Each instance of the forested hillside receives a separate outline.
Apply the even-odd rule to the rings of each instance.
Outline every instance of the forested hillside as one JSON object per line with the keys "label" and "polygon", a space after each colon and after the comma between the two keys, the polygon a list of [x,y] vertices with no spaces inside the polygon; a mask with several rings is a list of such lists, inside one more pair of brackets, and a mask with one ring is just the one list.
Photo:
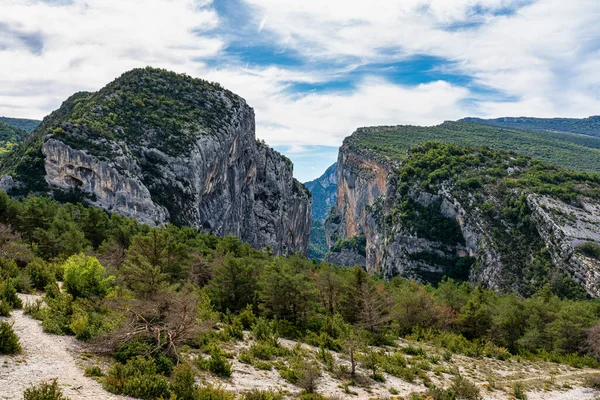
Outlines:
{"label": "forested hillside", "polygon": [[506,117],[494,119],[466,118],[461,121],[493,126],[515,129],[543,131],[560,132],[566,132],[586,135],[600,137],[600,116],[592,116],[588,118],[577,119],[573,118],[542,118],[520,117]]}
{"label": "forested hillside", "polygon": [[[62,205],[46,198],[30,197],[17,202],[0,192],[1,277],[0,308],[4,316],[23,306],[16,293],[44,290],[44,302],[25,305],[25,311],[40,320],[46,333],[75,336],[91,345],[90,350],[110,356],[110,363],[93,364],[94,357],[88,354],[88,371],[110,392],[146,399],[174,396],[195,399],[235,399],[235,395],[213,386],[198,386],[192,378],[198,373],[210,381],[235,376],[232,363],[258,371],[273,371],[292,388],[292,393],[250,391],[241,397],[249,400],[290,398],[321,399],[319,382],[323,379],[339,382],[341,394],[370,387],[386,381],[403,382],[439,400],[481,391],[456,369],[461,354],[472,357],[559,362],[581,367],[599,367],[600,345],[597,334],[600,309],[597,301],[564,299],[552,293],[551,286],[544,286],[529,299],[498,293],[447,279],[434,288],[399,278],[386,282],[370,276],[360,268],[347,269],[309,261],[300,257],[276,257],[253,248],[232,237],[220,238],[188,228],[153,228],[95,208],[70,204]],[[18,339],[3,326],[0,335],[15,345],[2,345],[2,351],[19,352]],[[299,346],[286,348],[284,338],[304,341],[318,352]],[[448,378],[441,381],[435,376],[439,367]],[[416,344],[398,344],[403,337]],[[64,281],[61,292],[57,280]]]}
{"label": "forested hillside", "polygon": [[0,154],[3,154],[11,150],[18,144],[22,142],[28,133],[25,131],[0,121]]}
{"label": "forested hillside", "polygon": [[41,121],[37,120],[26,119],[16,118],[4,117],[0,117],[0,121],[25,131],[29,133],[33,131],[37,127]]}
{"label": "forested hillside", "polygon": [[467,146],[486,146],[496,149],[514,151],[565,168],[588,172],[600,172],[600,165],[597,161],[600,157],[600,139],[593,137],[552,132],[543,132],[514,130],[463,122],[447,122],[434,127],[400,126],[361,128],[348,138],[349,144],[359,148],[370,149],[389,157],[401,159],[405,157],[408,149],[416,145],[429,141]]}

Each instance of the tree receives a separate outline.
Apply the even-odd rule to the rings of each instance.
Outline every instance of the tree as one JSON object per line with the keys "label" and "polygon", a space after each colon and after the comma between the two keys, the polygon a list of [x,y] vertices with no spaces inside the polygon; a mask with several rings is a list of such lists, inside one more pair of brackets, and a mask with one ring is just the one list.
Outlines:
{"label": "tree", "polygon": [[231,253],[222,258],[216,260],[216,266],[214,270],[214,278],[210,281],[209,286],[210,293],[217,310],[224,312],[228,310],[232,312],[238,312],[244,309],[248,304],[252,304],[258,291],[258,279],[261,270],[259,262],[251,257],[235,258]]}
{"label": "tree", "polygon": [[383,328],[389,321],[388,313],[390,306],[387,301],[383,285],[379,285],[369,281],[363,284],[361,289],[357,294],[361,307],[357,317],[357,321],[359,325],[369,332],[374,334],[378,334],[382,332]]}
{"label": "tree", "polygon": [[322,306],[331,314],[338,312],[342,289],[342,282],[341,274],[337,271],[335,267],[325,264],[315,273],[315,283],[318,290],[319,298]]}
{"label": "tree", "polygon": [[140,300],[132,300],[115,303],[115,307],[125,313],[127,320],[120,328],[99,338],[95,345],[97,351],[112,352],[121,344],[137,340],[148,340],[153,342],[156,348],[178,359],[178,348],[186,341],[210,329],[214,321],[205,320],[200,317],[207,314],[202,311],[202,300],[196,287],[187,284],[179,291],[165,290],[155,294],[148,298]]}
{"label": "tree", "polygon": [[471,340],[484,337],[488,332],[491,326],[491,313],[489,307],[486,302],[485,293],[481,286],[477,286],[466,305],[462,309],[458,317],[457,322],[461,329],[461,331],[466,338]]}
{"label": "tree", "polygon": [[276,259],[265,267],[260,280],[260,295],[261,305],[266,313],[279,319],[284,319],[296,323],[305,319],[307,315],[314,298],[314,290],[305,261],[297,257],[292,257],[285,259]]}
{"label": "tree", "polygon": [[102,298],[108,293],[110,285],[114,279],[113,277],[104,277],[105,269],[95,257],[87,256],[82,253],[70,257],[63,265],[64,271],[64,287],[67,293],[71,294],[74,298],[81,297],[85,298],[98,297]]}
{"label": "tree", "polygon": [[342,290],[340,306],[340,312],[345,320],[353,324],[357,322],[362,307],[362,303],[359,296],[357,294],[361,292],[363,285],[371,280],[371,277],[360,267],[352,267],[346,275]]}
{"label": "tree", "polygon": [[343,337],[343,351],[349,359],[351,366],[351,376],[354,378],[356,374],[356,367],[358,363],[358,354],[363,351],[366,345],[365,334],[361,331],[356,329],[352,326],[346,323],[343,327],[344,332]]}

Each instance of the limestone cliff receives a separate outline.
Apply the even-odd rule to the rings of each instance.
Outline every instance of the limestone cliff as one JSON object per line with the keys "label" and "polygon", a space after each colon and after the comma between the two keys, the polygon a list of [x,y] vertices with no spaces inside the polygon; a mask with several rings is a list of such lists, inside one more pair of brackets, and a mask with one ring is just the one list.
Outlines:
{"label": "limestone cliff", "polygon": [[215,84],[161,70],[146,68],[128,72],[97,93],[83,93],[75,96],[42,122],[25,146],[3,163],[2,169],[22,185],[14,194],[24,189],[49,193],[57,197],[76,196],[93,205],[154,225],[169,222],[197,227],[218,235],[234,235],[258,248],[270,247],[276,254],[307,253],[311,220],[311,197],[307,189],[293,178],[291,161],[255,139],[254,111],[243,99]]}
{"label": "limestone cliff", "polygon": [[329,253],[328,260],[350,266],[362,258],[359,250],[351,252],[353,240],[364,235],[364,266],[367,271],[389,277],[399,275],[433,283],[445,276],[481,283],[490,288],[530,295],[545,284],[550,284],[556,292],[578,292],[574,283],[584,288],[589,295],[600,296],[600,262],[598,258],[584,255],[577,249],[584,243],[594,246],[600,245],[600,178],[596,175],[574,173],[540,163],[510,152],[436,144],[428,144],[413,149],[402,157],[364,146],[352,137],[345,140],[338,158],[338,204],[326,221],[327,236],[330,247],[343,248],[338,254]]}

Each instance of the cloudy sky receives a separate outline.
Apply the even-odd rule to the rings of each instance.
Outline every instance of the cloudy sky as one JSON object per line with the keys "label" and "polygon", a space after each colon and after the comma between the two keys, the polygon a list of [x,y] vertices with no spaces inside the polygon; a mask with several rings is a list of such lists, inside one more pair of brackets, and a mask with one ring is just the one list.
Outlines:
{"label": "cloudy sky", "polygon": [[245,98],[256,109],[257,135],[295,161],[295,175],[303,181],[317,177],[335,160],[340,142],[359,126],[408,124],[431,125],[466,116],[559,116],[584,117],[600,113],[600,0],[587,0],[181,0],[0,0],[0,115],[41,119],[75,91],[98,89],[128,69],[148,65],[170,69],[220,83]]}

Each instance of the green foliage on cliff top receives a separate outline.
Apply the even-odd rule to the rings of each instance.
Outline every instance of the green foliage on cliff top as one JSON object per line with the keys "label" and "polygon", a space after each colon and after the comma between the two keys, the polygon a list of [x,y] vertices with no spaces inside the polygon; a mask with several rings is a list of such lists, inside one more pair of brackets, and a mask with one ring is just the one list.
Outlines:
{"label": "green foliage on cliff top", "polygon": [[376,157],[388,157],[394,159],[405,159],[409,149],[416,145],[430,141],[467,146],[487,146],[495,149],[513,151],[562,167],[585,172],[600,172],[600,163],[596,160],[600,159],[600,139],[588,136],[551,132],[542,132],[506,129],[464,122],[446,122],[440,125],[432,127],[398,126],[367,128],[361,128],[346,140],[352,146],[359,149],[365,149],[373,151]]}
{"label": "green foliage on cliff top", "polygon": [[571,118],[542,118],[520,117],[515,118],[511,117],[492,119],[466,118],[460,121],[469,122],[486,125],[502,127],[514,129],[521,129],[560,132],[566,132],[586,135],[600,137],[600,116],[591,116],[593,117],[579,119]]}
{"label": "green foliage on cliff top", "polygon": [[[89,150],[89,140],[97,141],[122,139],[128,142],[158,149],[169,155],[177,156],[189,150],[199,136],[205,134],[210,134],[225,127],[232,122],[232,109],[240,107],[244,102],[241,98],[217,84],[164,70],[147,67],[143,69],[135,69],[124,74],[77,105],[59,127],[49,127],[56,137],[75,148]],[[110,148],[107,144],[104,149],[110,155]]]}

